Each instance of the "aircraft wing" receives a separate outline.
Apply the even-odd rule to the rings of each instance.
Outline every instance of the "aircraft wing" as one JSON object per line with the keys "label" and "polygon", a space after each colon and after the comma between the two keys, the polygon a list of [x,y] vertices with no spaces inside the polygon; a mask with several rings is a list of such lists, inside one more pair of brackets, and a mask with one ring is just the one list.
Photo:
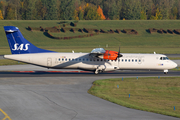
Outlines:
{"label": "aircraft wing", "polygon": [[97,48],[93,49],[90,53],[90,56],[94,57],[98,57],[105,54],[106,50],[103,48]]}

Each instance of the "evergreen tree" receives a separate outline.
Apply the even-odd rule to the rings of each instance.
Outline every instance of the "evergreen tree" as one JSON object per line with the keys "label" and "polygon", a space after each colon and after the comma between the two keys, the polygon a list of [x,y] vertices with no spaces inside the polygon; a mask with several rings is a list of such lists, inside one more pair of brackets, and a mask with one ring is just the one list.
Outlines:
{"label": "evergreen tree", "polygon": [[37,14],[34,14],[35,6],[35,1],[37,0],[23,0],[23,8],[22,19],[28,20],[32,20],[35,19],[35,15]]}
{"label": "evergreen tree", "polygon": [[14,20],[15,18],[15,16],[13,8],[11,3],[8,3],[7,10],[6,8],[7,13],[6,11],[5,19],[10,20]]}
{"label": "evergreen tree", "polygon": [[117,6],[115,1],[114,1],[111,6],[109,10],[108,15],[111,20],[115,20],[119,19],[118,10],[118,6]]}
{"label": "evergreen tree", "polygon": [[157,8],[156,11],[155,16],[152,15],[150,19],[153,20],[162,20],[163,16],[159,10],[159,8]]}
{"label": "evergreen tree", "polygon": [[47,13],[45,16],[45,19],[48,20],[57,20],[58,19],[57,12],[56,0],[47,0],[48,6],[46,3]]}
{"label": "evergreen tree", "polygon": [[78,16],[80,21],[81,20],[85,20],[83,19],[84,15],[83,10],[80,10]]}
{"label": "evergreen tree", "polygon": [[74,2],[76,1],[72,0],[62,0],[61,3],[60,7],[61,11],[60,15],[60,19],[65,20],[70,20],[74,19],[73,16],[73,14],[75,9]]}
{"label": "evergreen tree", "polygon": [[122,13],[123,18],[130,20],[133,20],[140,19],[141,13],[141,4],[140,0],[133,1],[131,0],[126,0],[123,2],[123,6]]}

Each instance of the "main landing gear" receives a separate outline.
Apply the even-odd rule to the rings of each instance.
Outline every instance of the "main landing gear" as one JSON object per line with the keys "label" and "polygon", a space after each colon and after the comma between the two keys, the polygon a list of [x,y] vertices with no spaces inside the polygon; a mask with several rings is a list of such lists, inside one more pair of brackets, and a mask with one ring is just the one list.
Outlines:
{"label": "main landing gear", "polygon": [[97,68],[96,69],[94,72],[96,75],[105,71],[105,69],[99,67]]}
{"label": "main landing gear", "polygon": [[104,72],[102,70],[96,69],[94,73],[97,75],[99,75],[97,74]]}

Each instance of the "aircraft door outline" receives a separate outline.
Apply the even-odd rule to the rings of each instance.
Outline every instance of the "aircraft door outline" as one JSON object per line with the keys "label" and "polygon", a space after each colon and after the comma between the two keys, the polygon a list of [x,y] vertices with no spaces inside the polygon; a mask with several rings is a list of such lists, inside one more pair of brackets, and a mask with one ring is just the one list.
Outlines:
{"label": "aircraft door outline", "polygon": [[47,58],[47,66],[50,67],[52,66],[52,58]]}

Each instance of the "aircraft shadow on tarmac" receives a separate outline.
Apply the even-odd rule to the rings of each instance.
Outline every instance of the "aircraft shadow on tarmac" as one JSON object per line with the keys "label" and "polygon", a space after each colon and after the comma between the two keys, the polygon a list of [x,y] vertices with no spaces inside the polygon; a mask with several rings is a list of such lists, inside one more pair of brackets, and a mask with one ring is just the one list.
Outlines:
{"label": "aircraft shadow on tarmac", "polygon": [[180,71],[171,71],[167,74],[169,75],[164,75],[162,71],[125,71],[107,72],[101,73],[97,75],[96,75],[92,72],[86,71],[0,71],[0,77],[56,77],[60,76],[59,77],[63,76],[67,77],[80,76],[78,77],[82,76],[98,76],[96,77],[101,76],[140,76],[138,77],[143,76],[180,76]]}

